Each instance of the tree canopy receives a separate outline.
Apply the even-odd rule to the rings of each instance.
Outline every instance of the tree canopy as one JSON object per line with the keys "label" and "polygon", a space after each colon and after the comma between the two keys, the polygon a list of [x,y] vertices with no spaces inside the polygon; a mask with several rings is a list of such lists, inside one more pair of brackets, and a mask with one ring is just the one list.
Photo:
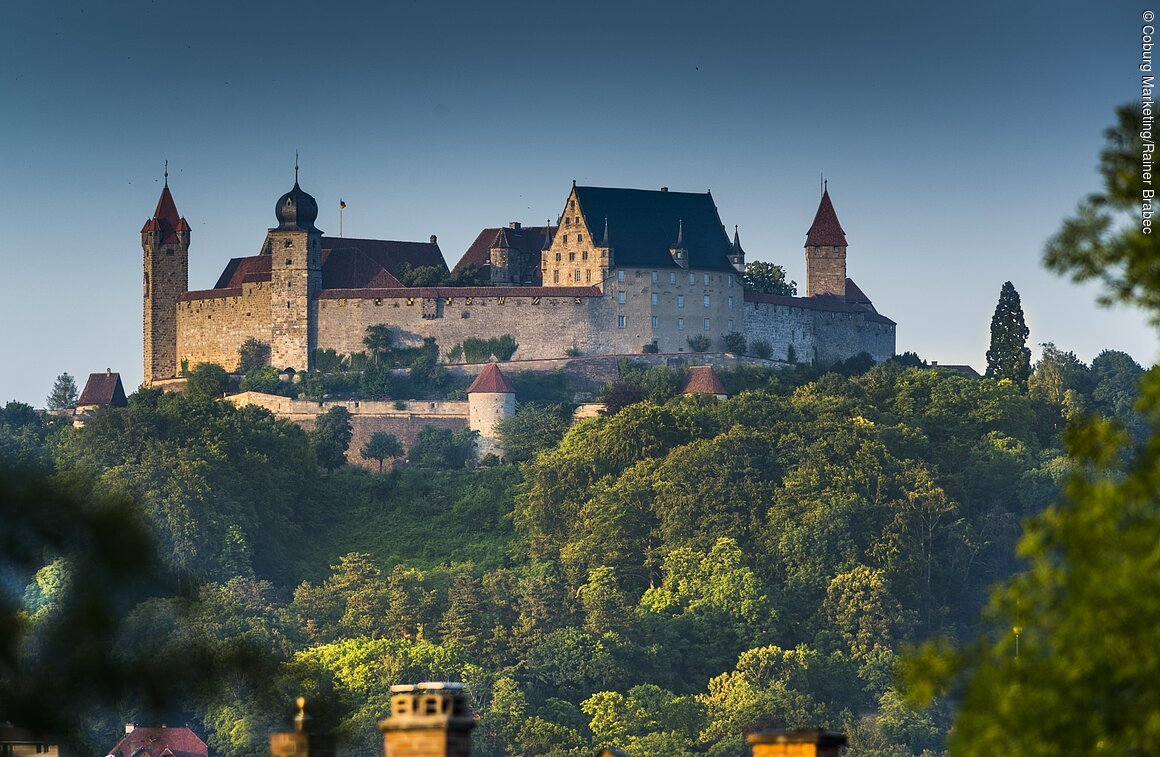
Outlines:
{"label": "tree canopy", "polygon": [[991,323],[990,346],[986,354],[987,363],[986,376],[1001,379],[1006,378],[1022,385],[1026,382],[1030,372],[1030,349],[1026,347],[1026,341],[1030,332],[1026,325],[1019,295],[1009,280],[1003,284]]}

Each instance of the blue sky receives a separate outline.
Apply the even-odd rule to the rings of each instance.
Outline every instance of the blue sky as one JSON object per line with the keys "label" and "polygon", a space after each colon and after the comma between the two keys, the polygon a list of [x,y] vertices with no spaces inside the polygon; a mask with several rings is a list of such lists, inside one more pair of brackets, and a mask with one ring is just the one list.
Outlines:
{"label": "blue sky", "polygon": [[818,202],[818,176],[824,172],[849,243],[848,271],[881,311],[898,322],[898,347],[941,362],[984,365],[990,319],[1003,281],[1012,280],[1022,296],[1033,343],[1052,341],[1088,361],[1104,348],[1123,349],[1147,365],[1157,359],[1155,336],[1135,311],[1098,309],[1094,287],[1077,287],[1041,269],[1042,244],[1082,196],[1100,186],[1095,160],[1116,105],[1139,97],[1140,5],[1124,2],[829,3],[637,1],[571,3],[499,2],[166,3],[129,0],[110,3],[11,3],[0,31],[0,211],[4,292],[0,299],[0,397],[42,405],[56,374],[118,370],[131,391],[141,379],[141,226],[156,205],[166,158],[177,207],[192,225],[190,288],[209,288],[230,257],[255,254],[273,217],[273,203],[293,182],[294,151],[300,151],[301,185],[320,201],[320,229],[338,234],[338,198],[346,200],[346,235],[422,241],[434,233],[452,266],[481,228],[515,220],[538,225],[558,216],[573,179],[582,184],[713,192],[725,225],[738,224],[749,258],[777,262],[804,285],[803,241]]}

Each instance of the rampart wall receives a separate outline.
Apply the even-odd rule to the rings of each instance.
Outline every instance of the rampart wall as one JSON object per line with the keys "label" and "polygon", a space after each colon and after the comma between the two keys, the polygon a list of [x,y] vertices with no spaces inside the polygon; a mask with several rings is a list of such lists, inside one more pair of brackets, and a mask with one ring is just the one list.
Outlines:
{"label": "rampart wall", "polygon": [[268,345],[271,337],[269,284],[254,283],[237,290],[226,290],[227,296],[197,297],[200,293],[190,293],[177,303],[177,353],[179,370],[183,360],[191,367],[203,362],[215,362],[230,371],[237,369],[239,348],[250,336]]}

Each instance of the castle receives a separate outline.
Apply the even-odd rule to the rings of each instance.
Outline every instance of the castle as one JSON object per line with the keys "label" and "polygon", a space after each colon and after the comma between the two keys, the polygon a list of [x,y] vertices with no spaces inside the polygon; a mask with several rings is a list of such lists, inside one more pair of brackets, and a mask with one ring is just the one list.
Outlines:
{"label": "castle", "polygon": [[881,315],[846,273],[847,242],[827,189],[807,234],[805,297],[777,296],[744,290],[745,256],[738,233],[728,237],[711,194],[573,186],[555,227],[527,227],[517,223],[482,231],[454,269],[458,286],[405,286],[400,280],[420,267],[450,274],[435,236],[425,243],[326,237],[316,226],[318,204],[296,181],[292,189],[276,201],[276,220],[257,255],[231,259],[212,289],[188,289],[189,223],[180,215],[166,182],[155,210],[140,232],[144,258],[144,384],[176,377],[182,367],[210,361],[235,371],[241,346],[249,337],[269,346],[271,364],[279,369],[310,370],[316,349],[333,349],[342,355],[362,351],[367,327],[387,323],[405,346],[433,336],[445,352],[468,337],[513,336],[519,345],[515,359],[557,358],[567,354],[606,355],[689,352],[691,342],[708,340],[710,351],[724,351],[724,336],[734,332],[769,344],[773,361],[832,363],[866,351],[878,362],[895,354],[895,322]]}

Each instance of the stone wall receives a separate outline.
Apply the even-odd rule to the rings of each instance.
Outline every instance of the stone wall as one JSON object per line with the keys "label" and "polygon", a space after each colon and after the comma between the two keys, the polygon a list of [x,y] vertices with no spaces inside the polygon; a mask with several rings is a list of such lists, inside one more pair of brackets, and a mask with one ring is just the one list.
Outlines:
{"label": "stone wall", "polygon": [[237,369],[239,348],[250,336],[268,345],[270,338],[270,284],[260,282],[247,284],[230,296],[187,299],[177,303],[177,347],[178,365],[187,360],[190,368],[202,362],[215,362],[230,371]]}
{"label": "stone wall", "polygon": [[364,351],[363,340],[369,326],[383,324],[391,326],[401,344],[418,346],[427,335],[435,337],[443,355],[468,337],[488,338],[511,334],[520,346],[515,355],[521,358],[562,357],[572,346],[584,353],[610,353],[621,351],[621,344],[608,329],[607,298],[595,297],[502,296],[472,297],[457,296],[432,298],[391,296],[360,298],[321,298],[316,300],[319,346],[345,354]]}
{"label": "stone wall", "polygon": [[845,296],[846,288],[846,248],[833,246],[813,246],[806,248],[806,296],[827,295]]}
{"label": "stone wall", "polygon": [[762,302],[746,302],[744,306],[745,314],[745,331],[747,340],[750,345],[759,340],[766,340],[772,348],[772,360],[790,361],[789,347],[793,345],[795,362],[809,363],[814,361],[816,357],[813,311],[802,308]]}

